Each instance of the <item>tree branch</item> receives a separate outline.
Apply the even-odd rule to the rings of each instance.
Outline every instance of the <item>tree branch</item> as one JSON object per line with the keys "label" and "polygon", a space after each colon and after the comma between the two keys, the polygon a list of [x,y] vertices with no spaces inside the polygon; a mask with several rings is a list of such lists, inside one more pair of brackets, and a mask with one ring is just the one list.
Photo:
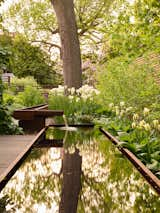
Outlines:
{"label": "tree branch", "polygon": [[40,43],[44,44],[48,46],[50,46],[50,48],[55,47],[59,49],[61,52],[61,46],[58,45],[54,43],[48,42],[41,40],[34,40],[30,42],[35,43]]}

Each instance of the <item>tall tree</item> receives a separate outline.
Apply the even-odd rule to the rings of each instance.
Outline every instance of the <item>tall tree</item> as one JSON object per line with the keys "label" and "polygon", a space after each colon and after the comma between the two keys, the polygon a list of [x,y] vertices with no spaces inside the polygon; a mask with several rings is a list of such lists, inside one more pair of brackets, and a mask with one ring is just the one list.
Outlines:
{"label": "tall tree", "polygon": [[[8,9],[3,12],[3,16],[4,20],[3,25],[7,28],[12,25],[13,30],[19,32],[23,33],[30,41],[38,44],[49,51],[54,58],[56,50],[51,48],[57,48],[61,50],[59,43],[59,36],[60,30],[58,25],[57,27],[56,16],[54,12],[53,14],[53,10],[50,6],[51,0],[40,1],[34,0],[19,0],[18,2],[12,3]],[[107,12],[111,3],[111,0],[95,0],[93,5],[92,0],[76,0],[75,2],[71,1],[72,3],[72,7],[67,3],[70,1],[65,1],[65,4],[61,4],[73,11],[71,13],[66,12],[74,15],[75,10],[76,18],[76,22],[74,17],[72,21],[78,30],[78,34],[80,41],[81,45],[81,49],[82,55],[88,53],[94,52],[100,48],[101,36],[102,32],[99,34],[100,27],[103,22],[103,17]],[[57,4],[56,1],[52,1],[54,5]],[[77,54],[78,56],[77,48],[74,50]],[[59,2],[58,4],[62,3],[63,1]],[[71,35],[74,33],[70,31]],[[73,4],[74,6],[74,11],[73,10]],[[66,11],[64,8],[64,12]],[[60,12],[63,13],[63,11]],[[63,17],[66,18],[66,16]]]}
{"label": "tall tree", "polygon": [[58,23],[62,49],[63,70],[64,78],[64,82],[68,87],[72,87],[79,88],[82,84],[82,78],[81,61],[80,48],[77,30],[76,20],[75,17],[73,0],[60,0],[62,1],[56,0],[51,0],[51,2],[54,8],[57,18]]}

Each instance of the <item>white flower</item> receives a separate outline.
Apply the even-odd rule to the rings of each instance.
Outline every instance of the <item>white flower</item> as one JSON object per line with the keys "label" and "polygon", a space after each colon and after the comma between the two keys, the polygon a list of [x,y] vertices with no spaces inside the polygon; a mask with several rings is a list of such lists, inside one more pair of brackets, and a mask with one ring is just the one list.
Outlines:
{"label": "white flower", "polygon": [[113,108],[114,106],[113,102],[112,104],[111,102],[109,105],[109,108]]}
{"label": "white flower", "polygon": [[100,91],[96,89],[94,91],[96,95],[99,95],[100,93]]}
{"label": "white flower", "polygon": [[133,119],[134,121],[138,120],[139,116],[137,113],[134,113],[133,115]]}
{"label": "white flower", "polygon": [[116,109],[116,115],[119,115],[119,109]]}
{"label": "white flower", "polygon": [[143,120],[142,119],[139,123],[139,127],[144,127],[146,124],[147,123]]}
{"label": "white flower", "polygon": [[155,120],[152,121],[153,125],[155,128],[158,127],[159,123],[159,121],[155,119]]}
{"label": "white flower", "polygon": [[74,95],[76,90],[73,86],[71,89],[70,87],[70,91],[71,95]]}
{"label": "white flower", "polygon": [[70,95],[67,97],[71,100],[73,100],[74,96]]}
{"label": "white flower", "polygon": [[119,108],[119,106],[115,106],[115,110],[118,110]]}
{"label": "white flower", "polygon": [[131,124],[132,128],[135,128],[136,127],[136,123],[134,122]]}
{"label": "white flower", "polygon": [[157,127],[157,128],[160,132],[160,123]]}
{"label": "white flower", "polygon": [[122,108],[125,104],[126,103],[122,101],[121,103],[120,101],[120,105]]}
{"label": "white flower", "polygon": [[82,87],[77,90],[77,94],[79,94],[82,98],[86,100],[86,99],[91,98],[95,97],[94,96],[99,94],[100,93],[96,88],[95,90],[92,86],[84,85]]}
{"label": "white flower", "polygon": [[145,115],[149,114],[149,110],[150,111],[148,108],[144,108],[143,113]]}
{"label": "white flower", "polygon": [[65,91],[65,87],[61,85],[59,85],[58,88],[54,88],[50,90],[50,93],[54,95],[58,95],[63,96]]}
{"label": "white flower", "polygon": [[150,125],[147,123],[144,125],[144,129],[147,131],[150,131],[151,129]]}

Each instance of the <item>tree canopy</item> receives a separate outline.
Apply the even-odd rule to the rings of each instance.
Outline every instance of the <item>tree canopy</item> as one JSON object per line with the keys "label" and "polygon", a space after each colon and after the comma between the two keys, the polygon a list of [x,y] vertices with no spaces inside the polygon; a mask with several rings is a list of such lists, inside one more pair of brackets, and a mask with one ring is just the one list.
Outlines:
{"label": "tree canopy", "polygon": [[0,65],[2,70],[13,72],[17,77],[21,77],[32,76],[36,79],[38,83],[43,84],[41,85],[51,84],[56,86],[58,83],[59,74],[57,73],[56,72],[55,64],[45,52],[41,50],[38,46],[34,46],[29,43],[24,37],[20,36],[19,35],[15,36],[5,33],[5,34],[0,36],[1,49],[2,49],[0,53],[2,56],[0,59]]}

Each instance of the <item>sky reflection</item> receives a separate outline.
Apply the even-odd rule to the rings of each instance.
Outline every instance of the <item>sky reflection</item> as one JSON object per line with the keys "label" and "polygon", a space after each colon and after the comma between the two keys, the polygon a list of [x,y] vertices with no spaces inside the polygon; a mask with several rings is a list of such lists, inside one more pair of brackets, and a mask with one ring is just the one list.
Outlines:
{"label": "sky reflection", "polygon": [[131,213],[138,212],[160,212],[160,198],[151,188],[131,164],[116,151],[114,146],[102,136],[96,137],[85,137],[84,131],[80,132],[72,132],[66,136],[64,148],[34,148],[31,153],[21,167],[7,184],[0,194],[0,213],[4,209],[9,210],[9,212],[25,213],[29,212],[36,213],[51,213],[62,212],[67,212],[67,208],[77,209],[77,213],[94,212],[100,213],[113,212],[127,212]]}

